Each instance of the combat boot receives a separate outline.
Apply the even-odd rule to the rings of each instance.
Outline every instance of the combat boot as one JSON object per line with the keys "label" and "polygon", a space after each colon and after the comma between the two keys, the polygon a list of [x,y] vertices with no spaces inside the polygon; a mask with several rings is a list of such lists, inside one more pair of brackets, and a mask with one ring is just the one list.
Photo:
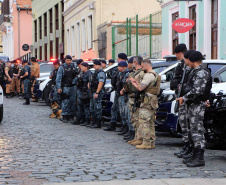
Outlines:
{"label": "combat boot", "polygon": [[75,125],[79,125],[80,124],[79,120],[75,117],[74,118],[71,123],[71,124]]}
{"label": "combat boot", "polygon": [[63,117],[63,121],[64,123],[68,123],[69,120],[69,116],[68,115],[64,115]]}
{"label": "combat boot", "polygon": [[118,135],[123,135],[128,132],[128,127],[129,126],[125,125],[124,124],[122,132],[119,132]]}
{"label": "combat boot", "polygon": [[182,158],[183,156],[188,154],[191,153],[192,149],[190,146],[191,145],[188,145],[185,150],[185,151],[178,154],[177,156],[178,158]]}
{"label": "combat boot", "polygon": [[86,125],[86,127],[90,127],[95,125],[95,118],[92,118],[92,122],[91,120],[90,124]]}
{"label": "combat boot", "polygon": [[142,145],[137,145],[136,148],[139,149],[152,149],[151,145],[147,145],[141,144]]}
{"label": "combat boot", "polygon": [[85,126],[90,124],[90,119],[86,119],[87,120],[83,123],[79,125],[81,126]]}
{"label": "combat boot", "polygon": [[125,134],[124,133],[124,138],[122,139],[126,140],[129,139],[132,133],[130,130]]}
{"label": "combat boot", "polygon": [[24,101],[23,105],[30,105],[30,99],[28,97],[25,102]]}
{"label": "combat boot", "polygon": [[122,125],[121,127],[115,130],[115,132],[122,132],[124,128],[123,127]]}
{"label": "combat boot", "polygon": [[143,140],[136,140],[133,142],[129,144],[133,145],[141,145],[143,142]]}
{"label": "combat boot", "polygon": [[194,158],[192,161],[187,162],[187,167],[200,167],[205,166],[204,154],[204,150],[202,149],[195,149],[195,153]]}
{"label": "combat boot", "polygon": [[134,139],[135,135],[135,131],[131,131],[131,133],[130,137],[126,140],[127,142],[135,140]]}
{"label": "combat boot", "polygon": [[190,153],[189,153],[185,155],[183,155],[183,158],[186,159],[191,158],[193,156],[194,148],[195,147],[190,147],[192,148]]}
{"label": "combat boot", "polygon": [[102,130],[106,131],[115,131],[115,127],[116,123],[115,122],[111,122],[109,126],[106,128]]}
{"label": "combat boot", "polygon": [[[175,156],[176,154],[177,158],[179,154],[179,156],[182,155],[185,153],[186,153],[187,149],[189,146],[189,142],[185,142],[183,147],[181,151],[177,152],[174,153]],[[179,158],[180,158],[181,157],[179,157]]]}
{"label": "combat boot", "polygon": [[86,122],[85,117],[82,117],[79,121],[80,124],[82,124]]}
{"label": "combat boot", "polygon": [[134,139],[130,141],[128,141],[128,144],[130,144],[138,140]]}
{"label": "combat boot", "polygon": [[101,128],[101,119],[95,119],[95,124],[89,128]]}

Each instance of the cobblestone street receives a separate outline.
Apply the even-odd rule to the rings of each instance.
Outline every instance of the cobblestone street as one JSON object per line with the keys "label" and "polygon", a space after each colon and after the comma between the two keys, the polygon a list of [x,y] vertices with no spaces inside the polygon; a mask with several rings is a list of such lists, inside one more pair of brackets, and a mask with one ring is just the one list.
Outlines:
{"label": "cobblestone street", "polygon": [[177,158],[172,154],[177,150],[182,146],[181,139],[171,137],[168,133],[157,133],[156,150],[139,150],[128,144],[119,136],[114,132],[106,132],[101,129],[90,129],[83,127],[69,124],[65,124],[58,120],[48,118],[51,111],[43,102],[33,103],[29,106],[22,106],[23,101],[17,98],[4,100],[4,116],[2,124],[0,126],[0,184],[20,184],[39,185],[44,183],[63,182],[105,181],[112,180],[132,180],[156,178],[156,179],[175,178],[226,178],[226,150],[207,150],[206,155],[206,166],[202,168],[188,168],[182,163],[182,159]]}

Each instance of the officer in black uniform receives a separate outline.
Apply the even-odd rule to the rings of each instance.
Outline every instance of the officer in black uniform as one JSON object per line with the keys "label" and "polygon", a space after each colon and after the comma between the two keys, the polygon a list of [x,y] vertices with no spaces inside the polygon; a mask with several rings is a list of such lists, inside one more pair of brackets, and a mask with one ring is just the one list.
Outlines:
{"label": "officer in black uniform", "polygon": [[128,61],[128,69],[131,71],[133,71],[133,63],[134,57],[130,57]]}
{"label": "officer in black uniform", "polygon": [[4,74],[5,76],[4,65],[2,64],[2,60],[0,58],[0,84],[2,88],[4,93],[5,93],[6,87],[5,89],[4,80]]}
{"label": "officer in black uniform", "polygon": [[107,62],[105,60],[101,60],[101,66],[103,70],[107,68]]}
{"label": "officer in black uniform", "polygon": [[21,76],[19,77],[23,80],[24,88],[24,96],[26,100],[24,104],[23,102],[23,105],[30,105],[30,102],[31,88],[30,80],[31,76],[31,69],[28,65],[28,61],[27,60],[23,60],[22,63],[24,67],[23,66],[23,71],[21,72]]}
{"label": "officer in black uniform", "polygon": [[175,90],[176,94],[178,93],[178,86],[182,79],[183,73],[186,67],[184,60],[184,55],[187,50],[187,48],[185,44],[180,44],[176,46],[174,51],[177,58],[177,59],[181,61],[177,66],[175,69],[173,78],[172,79],[170,83],[170,88],[171,90]]}

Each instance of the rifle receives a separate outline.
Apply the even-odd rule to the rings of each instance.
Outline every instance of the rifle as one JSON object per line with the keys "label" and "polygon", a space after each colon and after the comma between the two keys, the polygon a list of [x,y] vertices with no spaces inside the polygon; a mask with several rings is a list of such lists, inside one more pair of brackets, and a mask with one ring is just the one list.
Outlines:
{"label": "rifle", "polygon": [[[186,68],[185,67],[183,74],[181,82],[179,84],[179,90],[177,96],[177,98],[180,98],[182,90],[182,85],[183,85],[186,72]],[[179,110],[179,101],[176,101],[176,103],[174,109],[174,110],[176,114]]]}

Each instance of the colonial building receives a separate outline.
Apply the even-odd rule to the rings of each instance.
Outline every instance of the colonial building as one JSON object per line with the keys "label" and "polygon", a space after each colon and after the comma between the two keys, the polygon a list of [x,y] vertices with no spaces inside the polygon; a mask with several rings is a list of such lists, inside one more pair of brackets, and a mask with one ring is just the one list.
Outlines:
{"label": "colonial building", "polygon": [[[226,59],[226,36],[225,32],[226,22],[224,18],[226,16],[226,12],[224,11],[226,7],[226,0],[212,0],[192,1],[164,0],[162,6],[161,4],[162,10],[162,55],[173,54],[174,47],[179,43],[185,43],[189,49],[193,49],[198,50],[207,55],[206,59]],[[189,32],[183,33],[178,33],[172,29],[172,23],[179,18],[188,18],[193,20],[197,24]]]}
{"label": "colonial building", "polygon": [[33,0],[32,2],[33,10],[32,8],[33,20],[32,30],[33,36],[32,35],[33,41],[33,45],[34,47],[33,54],[37,59],[41,60],[48,61],[52,58],[62,58],[64,54],[64,49],[63,45],[64,41],[64,22],[63,18],[62,13],[64,9],[64,5],[63,0]]}
{"label": "colonial building", "polygon": [[81,58],[85,59],[90,58],[97,58],[99,57],[108,59],[112,57],[112,24],[118,24],[126,22],[126,18],[133,17],[137,15],[141,18],[147,16],[156,11],[161,10],[159,3],[155,0],[144,0],[140,1],[134,0],[64,0],[65,7],[63,15],[64,15],[65,41],[64,45],[65,49],[65,53],[73,56],[73,58]]}

